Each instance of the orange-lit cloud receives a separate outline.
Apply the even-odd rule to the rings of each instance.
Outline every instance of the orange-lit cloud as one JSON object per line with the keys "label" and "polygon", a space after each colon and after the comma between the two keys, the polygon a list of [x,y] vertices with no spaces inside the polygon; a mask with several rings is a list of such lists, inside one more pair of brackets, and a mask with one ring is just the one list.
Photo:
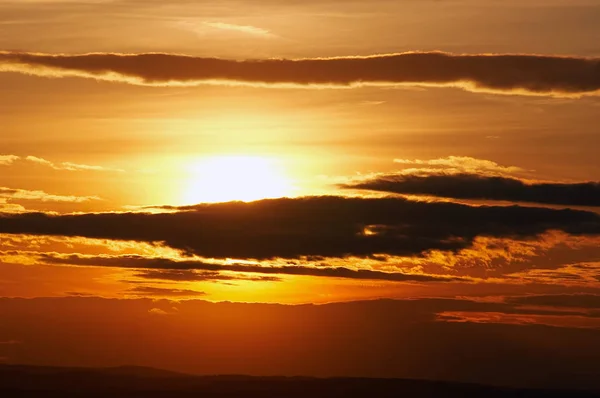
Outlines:
{"label": "orange-lit cloud", "polygon": [[34,156],[29,156],[23,157],[15,155],[0,155],[0,166],[5,166],[12,165],[18,161],[25,161],[49,167],[55,170],[76,171],[107,171],[122,172],[124,170],[94,165],[79,164],[70,162],[53,162],[46,159]]}
{"label": "orange-lit cloud", "polygon": [[440,168],[448,172],[458,172],[500,174],[509,174],[522,172],[525,170],[520,167],[514,166],[505,166],[493,161],[485,159],[481,159],[465,156],[451,156],[444,158],[432,159],[428,160],[416,159],[393,159],[396,164],[407,165],[420,167],[425,166]]}
{"label": "orange-lit cloud", "polygon": [[98,255],[103,254],[125,254],[151,256],[160,256],[170,258],[174,258],[179,257],[180,252],[176,250],[163,246],[150,244],[141,242],[110,240],[106,239],[94,239],[78,237],[55,236],[43,235],[26,235],[0,234],[0,250],[5,251],[22,251],[43,253],[48,252],[94,254]]}
{"label": "orange-lit cloud", "polygon": [[94,53],[77,55],[12,52],[0,52],[0,71],[51,77],[75,76],[117,82],[145,85],[196,85],[206,83],[220,83],[254,85],[330,86],[385,85],[454,86],[476,91],[562,96],[578,96],[588,94],[597,94],[600,89],[599,60],[595,58],[569,57],[517,54],[490,55],[486,54],[460,55],[437,52],[417,52],[329,58],[297,59],[273,59],[238,61],[159,53],[129,54],[105,53]]}
{"label": "orange-lit cloud", "polygon": [[589,262],[587,263],[581,263],[569,264],[556,268],[549,269],[545,268],[539,269],[526,269],[521,271],[506,275],[507,278],[512,278],[520,283],[537,283],[558,284],[566,286],[583,286],[600,287],[600,262]]}
{"label": "orange-lit cloud", "polygon": [[88,165],[82,164],[78,164],[69,162],[65,162],[55,163],[42,158],[37,157],[33,156],[26,156],[25,160],[39,164],[44,165],[56,170],[79,171],[122,171],[124,170],[108,168],[101,166]]}
{"label": "orange-lit cloud", "polygon": [[204,22],[203,24],[208,27],[221,30],[237,32],[246,34],[254,36],[265,37],[269,37],[274,36],[268,30],[253,26],[247,25],[243,25],[221,22]]}
{"label": "orange-lit cloud", "polygon": [[88,196],[60,195],[50,194],[43,191],[36,191],[20,189],[16,189],[4,187],[0,187],[0,199],[17,200],[27,200],[47,202],[68,202],[79,203],[94,200],[100,200],[100,198],[96,196]]}
{"label": "orange-lit cloud", "polygon": [[20,158],[19,156],[11,155],[0,155],[0,165],[9,165]]}

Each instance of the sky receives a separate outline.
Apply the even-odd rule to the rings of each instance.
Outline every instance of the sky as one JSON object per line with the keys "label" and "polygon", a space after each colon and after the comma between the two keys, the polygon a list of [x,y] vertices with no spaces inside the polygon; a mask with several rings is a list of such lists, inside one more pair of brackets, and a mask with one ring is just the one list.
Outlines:
{"label": "sky", "polygon": [[427,378],[536,386],[597,387],[600,332],[600,137],[600,2],[596,0],[400,0],[347,1],[211,0],[0,0],[0,318],[0,362],[76,366],[146,365],[187,372]]}

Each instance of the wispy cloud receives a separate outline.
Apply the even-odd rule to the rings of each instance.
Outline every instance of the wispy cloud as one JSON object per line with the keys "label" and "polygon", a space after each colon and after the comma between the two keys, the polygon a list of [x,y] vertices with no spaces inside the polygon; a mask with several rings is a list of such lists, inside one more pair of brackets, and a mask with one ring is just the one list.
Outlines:
{"label": "wispy cloud", "polygon": [[203,24],[211,28],[228,31],[237,32],[254,36],[265,37],[273,37],[273,34],[268,30],[253,26],[247,25],[243,25],[221,22],[204,22]]}
{"label": "wispy cloud", "polygon": [[161,316],[172,315],[177,313],[177,311],[173,308],[170,312],[162,309],[160,308],[151,308],[148,312],[149,314]]}
{"label": "wispy cloud", "polygon": [[28,156],[24,158],[24,160],[46,166],[56,170],[77,171],[105,171],[124,172],[121,169],[109,168],[101,166],[88,165],[84,164],[78,164],[70,162],[61,162],[57,163],[41,158],[33,156]]}
{"label": "wispy cloud", "polygon": [[152,286],[138,286],[128,290],[127,293],[129,295],[146,297],[144,296],[171,297],[179,297],[183,298],[188,297],[192,298],[206,295],[206,293],[204,292],[187,289],[165,288],[156,287]]}
{"label": "wispy cloud", "polygon": [[100,200],[100,198],[96,196],[86,196],[60,195],[50,194],[40,190],[32,190],[16,189],[4,187],[0,187],[0,199],[17,200],[35,200],[45,202],[68,202],[79,203],[94,200]]}
{"label": "wispy cloud", "polygon": [[20,157],[19,156],[11,155],[0,155],[0,165],[9,165],[20,159]]}
{"label": "wispy cloud", "polygon": [[416,166],[427,166],[438,167],[463,172],[472,172],[503,173],[508,174],[522,172],[526,170],[516,166],[503,166],[493,161],[464,156],[451,156],[444,158],[432,159],[428,160],[414,159],[395,159],[394,162],[398,164]]}
{"label": "wispy cloud", "polygon": [[43,158],[35,156],[20,156],[9,154],[7,155],[0,155],[0,166],[11,166],[18,162],[27,162],[39,165],[46,166],[55,170],[74,171],[89,171],[124,172],[124,170],[116,168],[94,165],[81,164],[70,162],[53,162]]}

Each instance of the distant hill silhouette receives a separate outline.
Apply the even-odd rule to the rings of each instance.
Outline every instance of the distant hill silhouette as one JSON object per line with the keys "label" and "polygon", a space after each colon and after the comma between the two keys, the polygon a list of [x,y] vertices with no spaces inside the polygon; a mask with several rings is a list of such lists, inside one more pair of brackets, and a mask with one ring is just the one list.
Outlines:
{"label": "distant hill silhouette", "polygon": [[14,365],[0,365],[0,397],[6,398],[19,397],[92,397],[139,397],[160,398],[165,397],[244,398],[357,397],[407,397],[411,398],[440,397],[473,397],[506,398],[511,397],[554,398],[563,397],[582,398],[600,397],[600,392],[562,391],[514,389],[471,384],[415,380],[390,379],[348,378],[273,377],[255,377],[239,375],[197,376],[146,367],[130,366],[107,368],[79,368]]}

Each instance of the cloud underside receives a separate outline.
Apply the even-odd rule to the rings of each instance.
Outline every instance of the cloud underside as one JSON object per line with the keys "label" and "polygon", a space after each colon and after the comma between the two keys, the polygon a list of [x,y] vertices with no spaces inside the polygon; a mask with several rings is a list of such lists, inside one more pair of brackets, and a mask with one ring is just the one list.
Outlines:
{"label": "cloud underside", "polygon": [[430,195],[440,197],[459,199],[492,200],[578,206],[600,206],[600,183],[596,182],[572,183],[528,183],[515,178],[462,173],[460,174],[417,175],[385,175],[352,184],[343,185],[344,188],[361,189],[392,193]]}
{"label": "cloud underside", "polygon": [[40,76],[57,77],[74,76],[143,85],[195,85],[208,83],[256,85],[329,86],[382,85],[459,86],[470,90],[530,94],[566,96],[577,96],[585,94],[597,94],[600,89],[600,59],[590,58],[508,54],[500,55],[459,55],[437,52],[416,52],[355,57],[322,58],[293,60],[283,59],[250,60],[240,61],[158,53],[129,54],[97,53],[74,55],[13,52],[0,52],[0,71],[22,73]]}
{"label": "cloud underside", "polygon": [[208,258],[266,259],[281,258],[302,258],[308,256],[337,257],[369,257],[379,254],[398,256],[420,256],[432,250],[455,252],[471,246],[477,237],[521,239],[533,238],[548,231],[560,231],[574,235],[600,235],[600,215],[591,212],[515,206],[506,207],[470,206],[453,203],[430,203],[410,201],[402,198],[347,198],[330,196],[265,200],[248,203],[236,202],[169,208],[175,212],[155,214],[135,213],[96,213],[61,215],[38,213],[5,214],[0,216],[0,233],[67,236],[160,243],[188,254]]}

